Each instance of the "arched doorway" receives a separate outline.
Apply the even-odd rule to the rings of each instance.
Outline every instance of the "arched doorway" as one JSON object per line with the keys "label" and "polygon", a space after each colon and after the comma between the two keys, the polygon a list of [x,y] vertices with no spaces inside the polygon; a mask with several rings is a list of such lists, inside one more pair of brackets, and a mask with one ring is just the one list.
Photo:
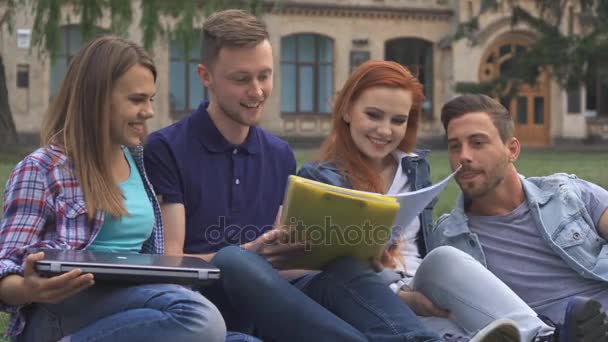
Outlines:
{"label": "arched doorway", "polygon": [[[524,146],[546,146],[550,144],[550,116],[549,77],[547,72],[543,71],[540,75],[535,85],[531,86],[526,84],[519,86],[515,96],[509,99],[505,97],[498,99],[509,110],[515,122],[515,135]],[[531,43],[533,38],[521,33],[508,33],[497,39],[484,53],[479,73],[480,82],[486,82],[496,78],[512,66],[512,59],[517,53],[525,50]]]}
{"label": "arched doorway", "polygon": [[433,120],[433,114],[433,43],[417,38],[397,38],[385,42],[385,60],[397,62],[406,67],[417,77],[424,87],[425,100],[422,107],[422,118],[426,120]]}

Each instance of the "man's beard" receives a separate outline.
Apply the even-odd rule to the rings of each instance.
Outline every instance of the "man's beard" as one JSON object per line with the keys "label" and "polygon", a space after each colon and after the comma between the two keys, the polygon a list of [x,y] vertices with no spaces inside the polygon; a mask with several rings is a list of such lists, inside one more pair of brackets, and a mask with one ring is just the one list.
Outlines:
{"label": "man's beard", "polygon": [[[499,173],[500,170],[505,170],[508,164],[507,160],[495,166],[490,172],[483,171],[480,173],[487,178],[477,187],[467,190],[466,184],[462,184],[456,179],[466,200],[471,201],[476,200],[474,199],[485,197],[495,189],[503,182],[505,178],[504,173]],[[472,171],[464,165],[460,172],[467,171]]]}

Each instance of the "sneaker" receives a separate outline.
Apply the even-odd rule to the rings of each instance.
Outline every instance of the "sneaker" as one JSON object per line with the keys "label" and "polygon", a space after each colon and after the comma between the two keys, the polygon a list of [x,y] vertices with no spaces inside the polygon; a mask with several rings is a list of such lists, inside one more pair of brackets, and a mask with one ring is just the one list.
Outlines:
{"label": "sneaker", "polygon": [[443,337],[445,342],[520,342],[521,340],[519,331],[514,321],[507,319],[499,319],[492,322],[478,332],[471,338],[447,334]]}
{"label": "sneaker", "polygon": [[595,300],[583,297],[574,297],[569,300],[567,305],[563,325],[552,324],[551,320],[545,320],[556,328],[554,335],[549,336],[537,337],[534,342],[608,342],[608,323],[606,315],[602,310],[601,304]]}
{"label": "sneaker", "polygon": [[606,315],[602,310],[600,303],[592,299],[581,297],[575,297],[569,300],[566,310],[564,322],[563,326],[559,330],[559,342],[604,342],[608,341],[608,324],[606,320]]}

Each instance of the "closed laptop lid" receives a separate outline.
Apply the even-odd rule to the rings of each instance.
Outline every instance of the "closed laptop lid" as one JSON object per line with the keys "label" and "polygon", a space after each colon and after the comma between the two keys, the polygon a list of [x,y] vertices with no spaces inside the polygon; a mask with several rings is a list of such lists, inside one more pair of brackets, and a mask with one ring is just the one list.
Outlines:
{"label": "closed laptop lid", "polygon": [[[190,282],[190,280],[199,280],[218,279],[220,272],[215,266],[197,257],[183,256],[170,256],[134,253],[117,253],[77,250],[39,249],[31,252],[43,251],[45,254],[44,259],[37,262],[37,270],[47,272],[45,274],[62,273],[78,267],[85,273],[90,272],[96,274],[110,275],[114,274],[121,280],[128,280],[127,275],[138,275],[140,281],[146,281],[145,276],[155,277],[160,279],[165,278],[169,282]],[[181,277],[185,281],[178,281]]]}
{"label": "closed laptop lid", "polygon": [[60,261],[64,264],[108,265],[119,267],[138,267],[162,269],[164,268],[169,269],[179,268],[192,269],[217,269],[213,265],[197,257],[179,256],[172,256],[132,253],[117,253],[82,250],[41,249],[45,254],[43,261]]}

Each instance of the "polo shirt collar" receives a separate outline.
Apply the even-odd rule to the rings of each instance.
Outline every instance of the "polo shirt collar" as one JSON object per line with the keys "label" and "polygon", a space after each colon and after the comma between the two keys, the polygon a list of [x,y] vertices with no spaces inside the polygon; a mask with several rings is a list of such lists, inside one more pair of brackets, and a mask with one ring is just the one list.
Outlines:
{"label": "polo shirt collar", "polygon": [[[192,116],[193,123],[195,128],[193,132],[198,140],[205,148],[211,152],[219,153],[227,151],[232,151],[236,146],[227,141],[226,139],[217,128],[211,119],[207,109],[209,102],[204,100],[199,106]],[[259,152],[259,147],[260,143],[258,135],[258,127],[252,126],[245,141],[240,145],[237,146],[250,154],[255,154]]]}

